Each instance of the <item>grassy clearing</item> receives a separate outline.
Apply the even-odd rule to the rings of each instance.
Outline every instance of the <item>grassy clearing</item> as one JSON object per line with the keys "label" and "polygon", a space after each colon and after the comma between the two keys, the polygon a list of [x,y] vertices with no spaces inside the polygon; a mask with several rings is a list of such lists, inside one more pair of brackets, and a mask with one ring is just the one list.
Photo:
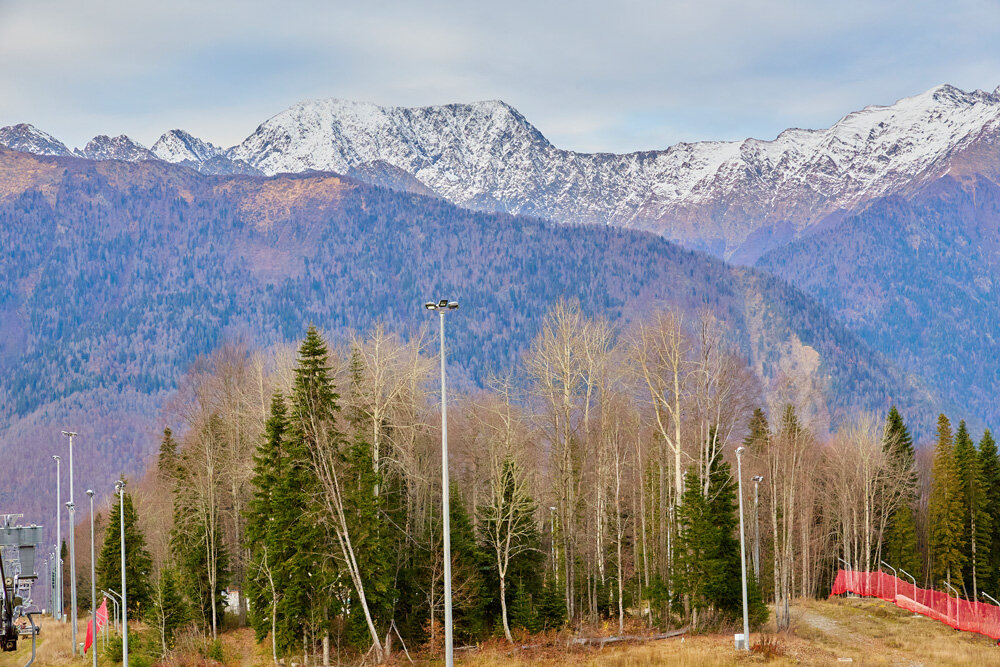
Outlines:
{"label": "grassy clearing", "polygon": [[[734,649],[732,635],[697,635],[638,644],[597,647],[568,647],[564,636],[534,637],[526,640],[541,647],[516,651],[503,641],[490,641],[475,650],[456,654],[458,664],[476,667],[579,664],[600,667],[639,667],[662,665],[685,667],[764,664],[777,665],[842,665],[846,664],[919,666],[1000,664],[1000,650],[990,638],[951,629],[942,623],[915,616],[880,600],[854,598],[825,601],[801,601],[792,608],[792,631],[779,635],[772,634],[754,635],[754,643],[769,637],[772,656],[738,654]],[[231,630],[221,636],[225,667],[268,667],[271,663],[268,643],[257,644],[250,629]],[[89,666],[89,659],[71,659],[69,626],[44,619],[36,663],[40,667]],[[0,667],[22,667],[30,654],[30,642],[24,642],[16,654],[0,654]],[[168,662],[172,665],[217,665],[188,652]],[[438,665],[440,661],[413,656],[417,665]],[[402,666],[411,664],[402,654],[396,654],[394,664]],[[112,666],[99,655],[100,664]],[[338,664],[337,656],[332,656],[332,664]],[[83,638],[85,623],[78,634]]]}

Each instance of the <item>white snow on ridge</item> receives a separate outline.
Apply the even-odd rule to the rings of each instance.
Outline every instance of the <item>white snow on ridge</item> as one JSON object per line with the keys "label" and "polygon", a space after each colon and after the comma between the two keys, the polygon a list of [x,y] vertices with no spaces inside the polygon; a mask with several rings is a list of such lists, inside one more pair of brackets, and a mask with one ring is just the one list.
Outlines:
{"label": "white snow on ridge", "polygon": [[[248,162],[266,174],[312,170],[343,172],[355,166],[381,161],[407,171],[437,193],[458,204],[483,209],[542,215],[560,220],[641,226],[684,241],[684,234],[709,234],[724,241],[727,255],[755,229],[774,219],[794,219],[799,227],[834,210],[901,189],[917,179],[943,172],[945,159],[986,132],[997,132],[1000,115],[1000,92],[968,92],[946,85],[886,106],[872,106],[850,114],[826,130],[786,130],[773,140],[684,143],[662,150],[617,155],[576,153],[555,148],[512,107],[497,101],[418,108],[398,108],[332,99],[300,103],[268,120],[227,155]],[[683,232],[671,220],[688,220],[699,228]]]}
{"label": "white snow on ridge", "polygon": [[187,161],[202,162],[223,154],[223,150],[210,143],[197,138],[182,130],[176,129],[163,134],[151,148],[151,152],[158,158],[167,162],[176,163]]}

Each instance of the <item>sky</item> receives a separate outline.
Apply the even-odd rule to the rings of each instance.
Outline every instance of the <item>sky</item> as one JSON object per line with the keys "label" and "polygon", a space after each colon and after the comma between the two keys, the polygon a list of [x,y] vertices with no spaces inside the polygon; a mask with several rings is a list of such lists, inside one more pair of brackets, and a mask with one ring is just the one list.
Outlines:
{"label": "sky", "polygon": [[0,0],[0,126],[28,121],[74,148],[98,134],[126,134],[150,146],[162,132],[178,127],[224,147],[238,143],[266,119],[300,100],[332,97],[368,101],[387,106],[417,106],[500,98],[515,107],[555,145],[571,150],[621,152],[664,148],[680,141],[772,138],[787,127],[826,128],[845,114],[871,104],[887,104],[946,82],[968,90],[1000,87],[1000,3],[995,0],[845,0],[647,1],[447,0],[281,0]]}

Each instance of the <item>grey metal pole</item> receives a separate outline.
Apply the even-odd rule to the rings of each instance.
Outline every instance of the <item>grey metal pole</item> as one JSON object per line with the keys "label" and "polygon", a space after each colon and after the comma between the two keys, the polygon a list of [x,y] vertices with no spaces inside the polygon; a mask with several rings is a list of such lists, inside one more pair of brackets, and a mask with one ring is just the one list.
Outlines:
{"label": "grey metal pole", "polygon": [[71,591],[71,619],[73,650],[73,656],[77,655],[77,626],[78,622],[77,615],[76,575],[75,564],[75,550],[73,544],[73,538],[75,531],[75,513],[73,475],[73,438],[77,435],[75,432],[63,431],[63,435],[69,436],[69,482],[70,486],[69,503],[74,504],[70,512],[70,541],[69,550],[71,577],[70,587]]}
{"label": "grey metal pole", "polygon": [[56,490],[57,492],[57,520],[56,524],[57,532],[57,540],[55,554],[56,567],[55,584],[55,599],[53,605],[54,616],[56,620],[63,621],[62,586],[62,567],[63,563],[61,553],[62,542],[61,535],[61,522],[62,514],[61,491],[61,480],[60,467],[61,457],[57,455],[53,455],[57,468]]}
{"label": "grey metal pole", "polygon": [[993,597],[984,591],[980,591],[981,595],[982,595],[987,598],[995,605],[1000,606],[1000,602],[999,602]]}
{"label": "grey metal pole", "polygon": [[97,615],[96,592],[95,542],[94,515],[94,491],[89,489],[86,492],[90,500],[90,536],[91,558],[91,588],[92,626],[91,639],[92,643],[90,648],[92,655],[92,667],[97,667]]}
{"label": "grey metal pole", "polygon": [[753,556],[755,580],[759,587],[760,581],[760,542],[759,519],[759,483],[763,480],[762,476],[758,475],[753,478],[754,484],[754,539]]}
{"label": "grey metal pole", "polygon": [[744,644],[742,648],[748,652],[750,648],[749,637],[748,604],[746,562],[743,511],[742,476],[741,456],[745,448],[741,446],[737,448],[736,453],[738,468],[738,478],[740,525],[741,563],[743,614]]}
{"label": "grey metal pole", "polygon": [[880,560],[880,563],[887,568],[893,571],[894,581],[894,602],[898,594],[898,577],[897,570],[888,564],[884,561]]}
{"label": "grey metal pole", "polygon": [[115,485],[120,497],[120,537],[121,559],[122,590],[121,594],[122,614],[123,652],[123,667],[128,667],[127,596],[126,573],[125,545],[124,514],[125,481],[120,479]]}
{"label": "grey metal pole", "polygon": [[69,514],[69,543],[71,586],[71,605],[70,616],[72,643],[72,655],[76,656],[78,652],[77,639],[77,601],[75,583],[76,579],[75,560],[75,547],[74,543],[75,527],[75,505],[71,499],[66,504]]}
{"label": "grey metal pole", "polygon": [[445,332],[444,309],[440,309],[440,341],[442,408],[442,491],[443,535],[444,583],[445,607],[445,635],[446,667],[453,667],[453,645],[451,571],[449,463],[447,436],[447,424],[445,354]]}
{"label": "grey metal pole", "polygon": [[106,589],[108,590],[101,591],[111,599],[114,606],[114,613],[115,615],[114,620],[116,633],[120,626],[120,608],[119,599],[116,592],[111,589]]}

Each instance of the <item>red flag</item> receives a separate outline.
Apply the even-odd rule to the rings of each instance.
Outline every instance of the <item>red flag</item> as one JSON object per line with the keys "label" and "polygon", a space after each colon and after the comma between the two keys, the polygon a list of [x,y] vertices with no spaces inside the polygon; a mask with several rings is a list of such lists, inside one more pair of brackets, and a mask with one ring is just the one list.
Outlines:
{"label": "red flag", "polygon": [[[107,598],[105,598],[96,613],[97,619],[97,632],[99,633],[107,623],[108,618],[107,603]],[[92,644],[95,634],[92,627],[93,619],[91,618],[88,623],[84,650],[85,654]]]}

